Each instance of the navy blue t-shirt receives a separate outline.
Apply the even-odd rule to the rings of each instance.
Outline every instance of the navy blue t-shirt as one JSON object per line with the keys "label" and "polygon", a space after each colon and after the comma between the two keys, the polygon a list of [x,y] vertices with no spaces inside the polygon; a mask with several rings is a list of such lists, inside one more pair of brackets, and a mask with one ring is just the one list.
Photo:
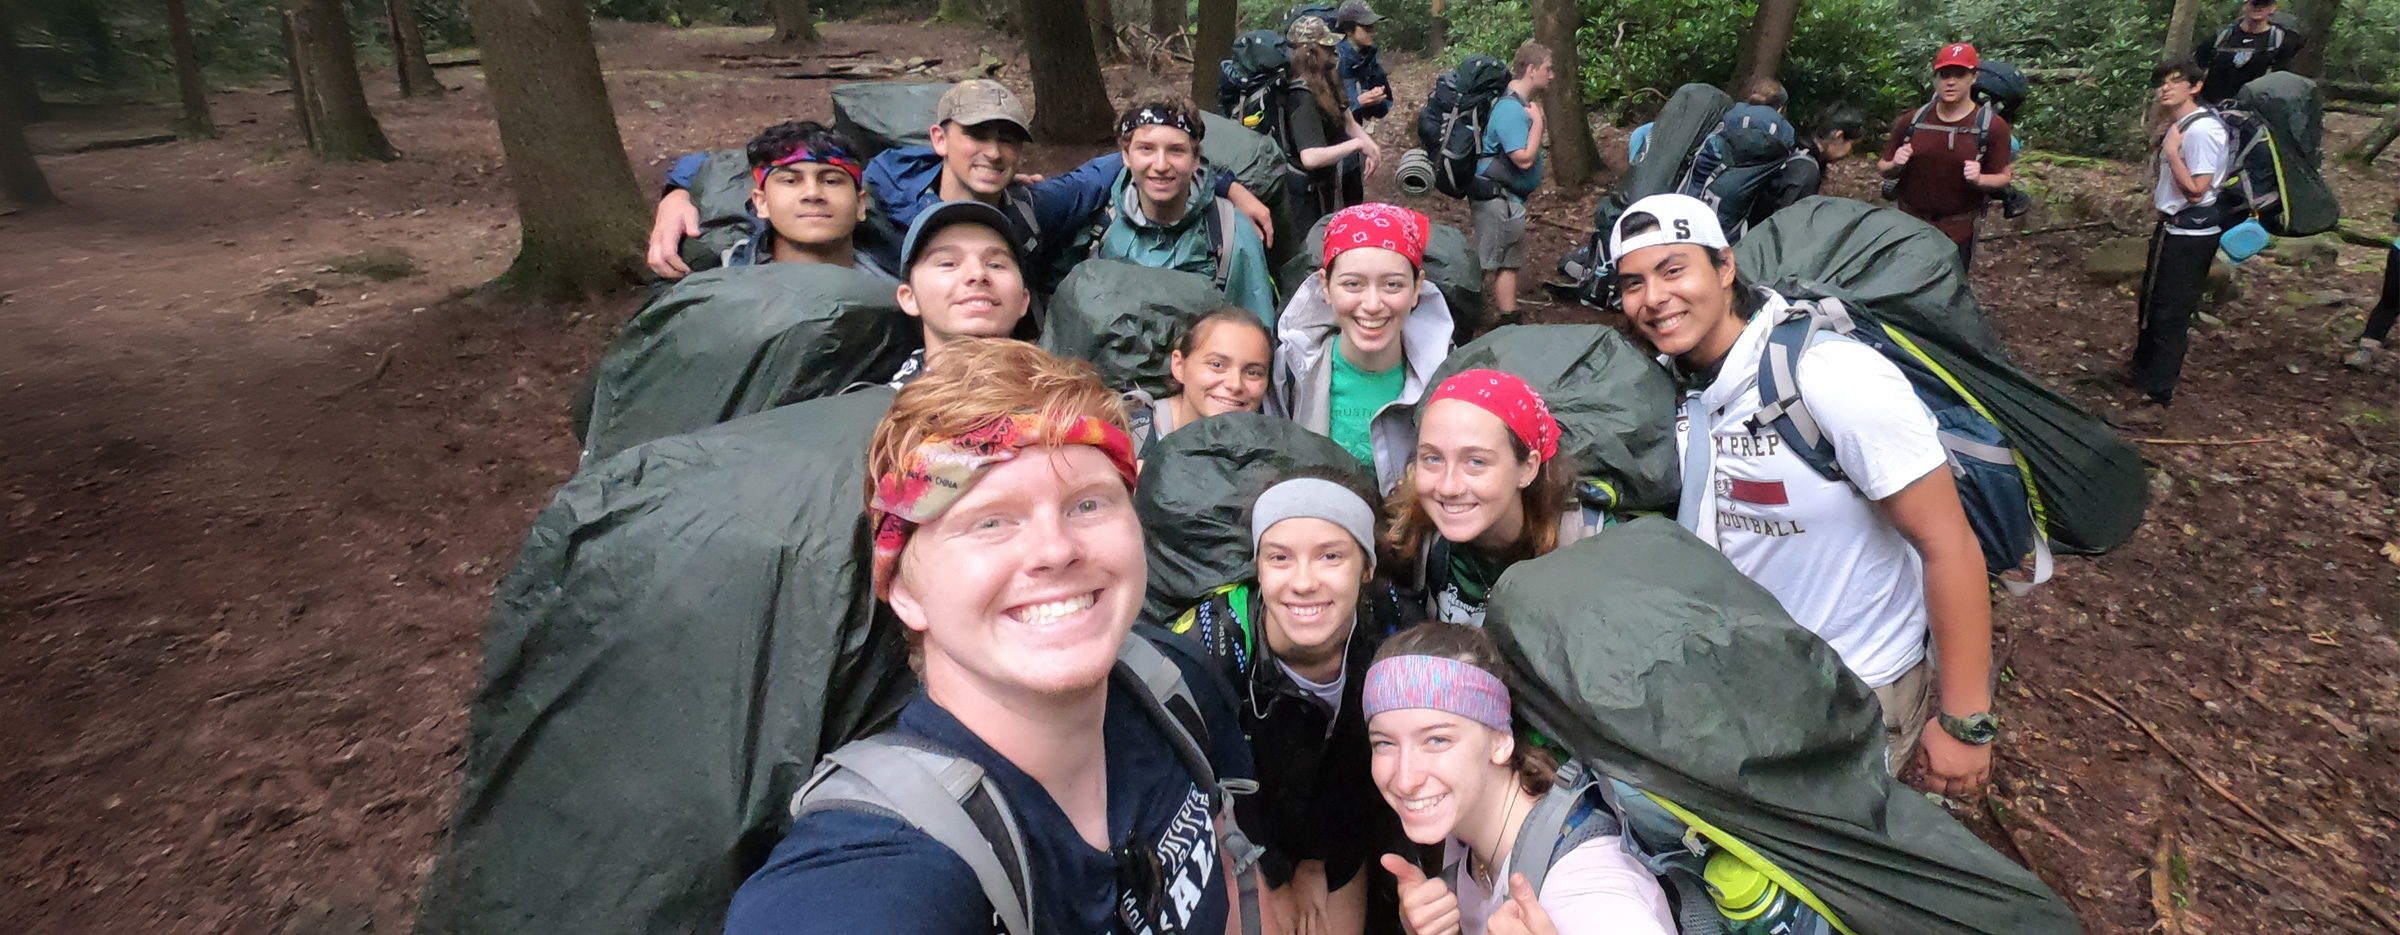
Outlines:
{"label": "navy blue t-shirt", "polygon": [[[1044,932],[1074,933],[1179,931],[1214,935],[1225,930],[1229,903],[1206,789],[1199,789],[1165,737],[1121,679],[1112,681],[1104,720],[1109,838],[1113,844],[1132,838],[1152,845],[1162,868],[1153,905],[1167,926],[1130,927],[1120,920],[1116,858],[1085,843],[1047,792],[921,692],[900,714],[895,731],[934,742],[981,765],[995,781],[1022,828],[1035,887],[1034,926]],[[738,891],[727,914],[726,935],[984,935],[1003,931],[967,863],[947,848],[898,820],[863,812],[833,810],[811,813],[795,824],[764,865]],[[1161,647],[1183,670],[1209,729],[1204,745],[1220,778],[1249,778],[1252,768],[1229,687],[1180,644],[1160,639]]]}

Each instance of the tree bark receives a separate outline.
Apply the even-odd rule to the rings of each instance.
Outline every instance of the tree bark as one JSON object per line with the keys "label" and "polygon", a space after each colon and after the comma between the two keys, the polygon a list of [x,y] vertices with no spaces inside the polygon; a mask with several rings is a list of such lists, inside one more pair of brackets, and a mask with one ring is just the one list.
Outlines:
{"label": "tree bark", "polygon": [[2340,0],[2306,0],[2298,5],[2297,13],[2305,41],[2291,64],[2291,71],[2313,78],[2322,78],[2327,54],[2338,18]]}
{"label": "tree bark", "polygon": [[1092,42],[1092,30],[1086,26],[1084,0],[1019,0],[1024,22],[1024,41],[1031,68],[1034,98],[1032,135],[1044,143],[1103,143],[1113,139],[1114,109],[1105,92],[1106,86]]}
{"label": "tree bark", "polygon": [[1446,15],[1446,0],[1431,0],[1429,14],[1429,26],[1426,52],[1428,56],[1438,58],[1445,52],[1447,39],[1448,21]]}
{"label": "tree bark", "polygon": [[166,0],[165,4],[170,34],[170,44],[183,112],[178,129],[179,134],[187,138],[210,138],[217,135],[210,112],[205,79],[197,55],[184,0]]}
{"label": "tree bark", "polygon": [[[1185,0],[1150,0],[1149,32],[1162,41],[1184,31],[1187,25]],[[1195,59],[1195,69],[1199,68],[1199,61]]]}
{"label": "tree bark", "polygon": [[9,15],[7,4],[0,2],[0,83],[6,86],[0,89],[14,105],[20,121],[28,124],[41,121],[48,116],[28,60],[17,43],[14,26]]}
{"label": "tree bark", "polygon": [[2167,31],[2163,40],[2161,57],[2162,61],[2177,61],[2191,56],[2195,48],[2193,34],[2199,11],[2200,0],[2175,0],[2172,10]]}
{"label": "tree bark", "polygon": [[296,5],[288,10],[292,33],[292,65],[301,82],[293,88],[297,106],[305,109],[304,131],[318,157],[330,163],[398,158],[368,106],[357,66],[344,0],[295,0]]}
{"label": "tree bark", "polygon": [[1228,58],[1235,38],[1238,15],[1238,0],[1198,0],[1196,29],[1192,49],[1191,95],[1195,105],[1203,109],[1213,109],[1216,105],[1221,62]]}
{"label": "tree bark", "polygon": [[520,222],[520,250],[508,271],[486,289],[548,301],[566,301],[630,285],[639,269],[649,212],[630,165],[603,78],[584,0],[467,0],[467,10],[480,48]]}
{"label": "tree bark", "polygon": [[936,22],[957,25],[972,25],[981,21],[982,17],[975,0],[940,0],[935,18]]}
{"label": "tree bark", "polygon": [[419,27],[413,0],[386,0],[386,9],[400,92],[404,97],[439,96],[447,90],[435,74],[427,58],[422,33]]}
{"label": "tree bark", "polygon": [[[60,203],[34,156],[24,133],[25,122],[17,93],[0,94],[0,194],[15,202],[30,206],[50,205]],[[12,37],[0,35],[0,80],[16,75],[22,66],[21,55]]]}
{"label": "tree bark", "polygon": [[1587,109],[1583,100],[1577,35],[1584,20],[1579,0],[1535,0],[1535,39],[1552,53],[1556,74],[1543,97],[1550,143],[1549,172],[1561,189],[1579,190],[1591,180],[1601,162],[1591,131]]}
{"label": "tree bark", "polygon": [[1116,38],[1115,14],[1113,0],[1084,0],[1085,15],[1088,21],[1093,46],[1098,60],[1112,62],[1123,60]]}
{"label": "tree bark", "polygon": [[2400,134],[2400,108],[2396,108],[2386,116],[2357,144],[2344,155],[2362,164],[2372,163]]}
{"label": "tree bark", "polygon": [[793,45],[815,43],[821,38],[806,0],[769,0],[776,31],[770,40],[772,44]]}
{"label": "tree bark", "polygon": [[1775,79],[1779,71],[1780,64],[1792,36],[1799,0],[1760,0],[1757,10],[1743,41],[1744,54],[1729,91],[1739,101],[1752,84],[1763,79]]}

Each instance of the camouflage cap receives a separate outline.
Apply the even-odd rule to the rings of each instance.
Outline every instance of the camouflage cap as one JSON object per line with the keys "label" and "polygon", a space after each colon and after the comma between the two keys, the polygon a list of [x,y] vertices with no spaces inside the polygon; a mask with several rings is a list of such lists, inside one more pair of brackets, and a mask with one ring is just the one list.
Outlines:
{"label": "camouflage cap", "polygon": [[963,126],[970,126],[997,121],[1009,123],[1030,137],[1030,121],[1026,109],[1018,97],[1002,83],[987,79],[972,79],[957,83],[939,99],[936,112],[937,122],[954,122]]}
{"label": "camouflage cap", "polygon": [[1316,16],[1303,16],[1294,22],[1289,32],[1289,41],[1294,47],[1312,44],[1326,46],[1336,46],[1342,39],[1333,32],[1324,19]]}

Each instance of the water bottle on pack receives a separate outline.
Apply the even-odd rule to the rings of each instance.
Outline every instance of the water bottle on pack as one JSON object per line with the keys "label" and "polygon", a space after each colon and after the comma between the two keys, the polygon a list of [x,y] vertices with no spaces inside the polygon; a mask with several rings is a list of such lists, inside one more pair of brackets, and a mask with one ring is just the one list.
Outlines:
{"label": "water bottle on pack", "polygon": [[1720,913],[1726,918],[1728,935],[1830,935],[1831,928],[1827,920],[1804,902],[1728,850],[1719,849],[1709,857],[1703,874]]}

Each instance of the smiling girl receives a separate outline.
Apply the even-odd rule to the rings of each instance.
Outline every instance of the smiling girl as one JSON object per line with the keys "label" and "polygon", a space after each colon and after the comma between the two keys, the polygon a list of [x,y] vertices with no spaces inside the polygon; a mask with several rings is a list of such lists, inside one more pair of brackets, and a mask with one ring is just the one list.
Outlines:
{"label": "smiling girl", "polygon": [[1546,752],[1517,742],[1513,729],[1506,666],[1483,629],[1429,622],[1387,640],[1366,676],[1364,694],[1373,781],[1412,843],[1445,845],[1442,874],[1431,878],[1398,854],[1381,857],[1382,865],[1398,877],[1401,920],[1411,935],[1550,933],[1569,935],[1665,935],[1675,932],[1666,896],[1655,878],[1627,852],[1619,835],[1595,835],[1553,859],[1537,894],[1511,860],[1519,834],[1556,777],[1556,765]]}
{"label": "smiling girl", "polygon": [[1442,294],[1421,273],[1430,222],[1416,211],[1379,203],[1348,207],[1334,214],[1325,230],[1323,266],[1299,287],[1279,319],[1280,343],[1274,369],[1274,399],[1281,412],[1312,431],[1329,436],[1374,469],[1381,489],[1397,484],[1413,448],[1414,431],[1409,411],[1449,353],[1453,321]]}
{"label": "smiling girl", "polygon": [[1388,506],[1398,520],[1391,535],[1392,554],[1415,563],[1403,587],[1411,598],[1422,601],[1429,616],[1454,623],[1481,625],[1487,592],[1510,564],[1546,553],[1598,530],[1600,515],[1584,509],[1573,494],[1574,467],[1559,455],[1560,429],[1541,396],[1516,375],[1481,369],[1462,372],[1441,383],[1425,406],[1412,459]]}
{"label": "smiling girl", "polygon": [[1265,399],[1271,363],[1272,335],[1255,313],[1240,307],[1226,305],[1190,322],[1170,354],[1168,368],[1176,388],[1175,395],[1153,403],[1145,394],[1127,394],[1128,408],[1136,441],[1143,449],[1179,428],[1206,417],[1234,411],[1259,411]]}

